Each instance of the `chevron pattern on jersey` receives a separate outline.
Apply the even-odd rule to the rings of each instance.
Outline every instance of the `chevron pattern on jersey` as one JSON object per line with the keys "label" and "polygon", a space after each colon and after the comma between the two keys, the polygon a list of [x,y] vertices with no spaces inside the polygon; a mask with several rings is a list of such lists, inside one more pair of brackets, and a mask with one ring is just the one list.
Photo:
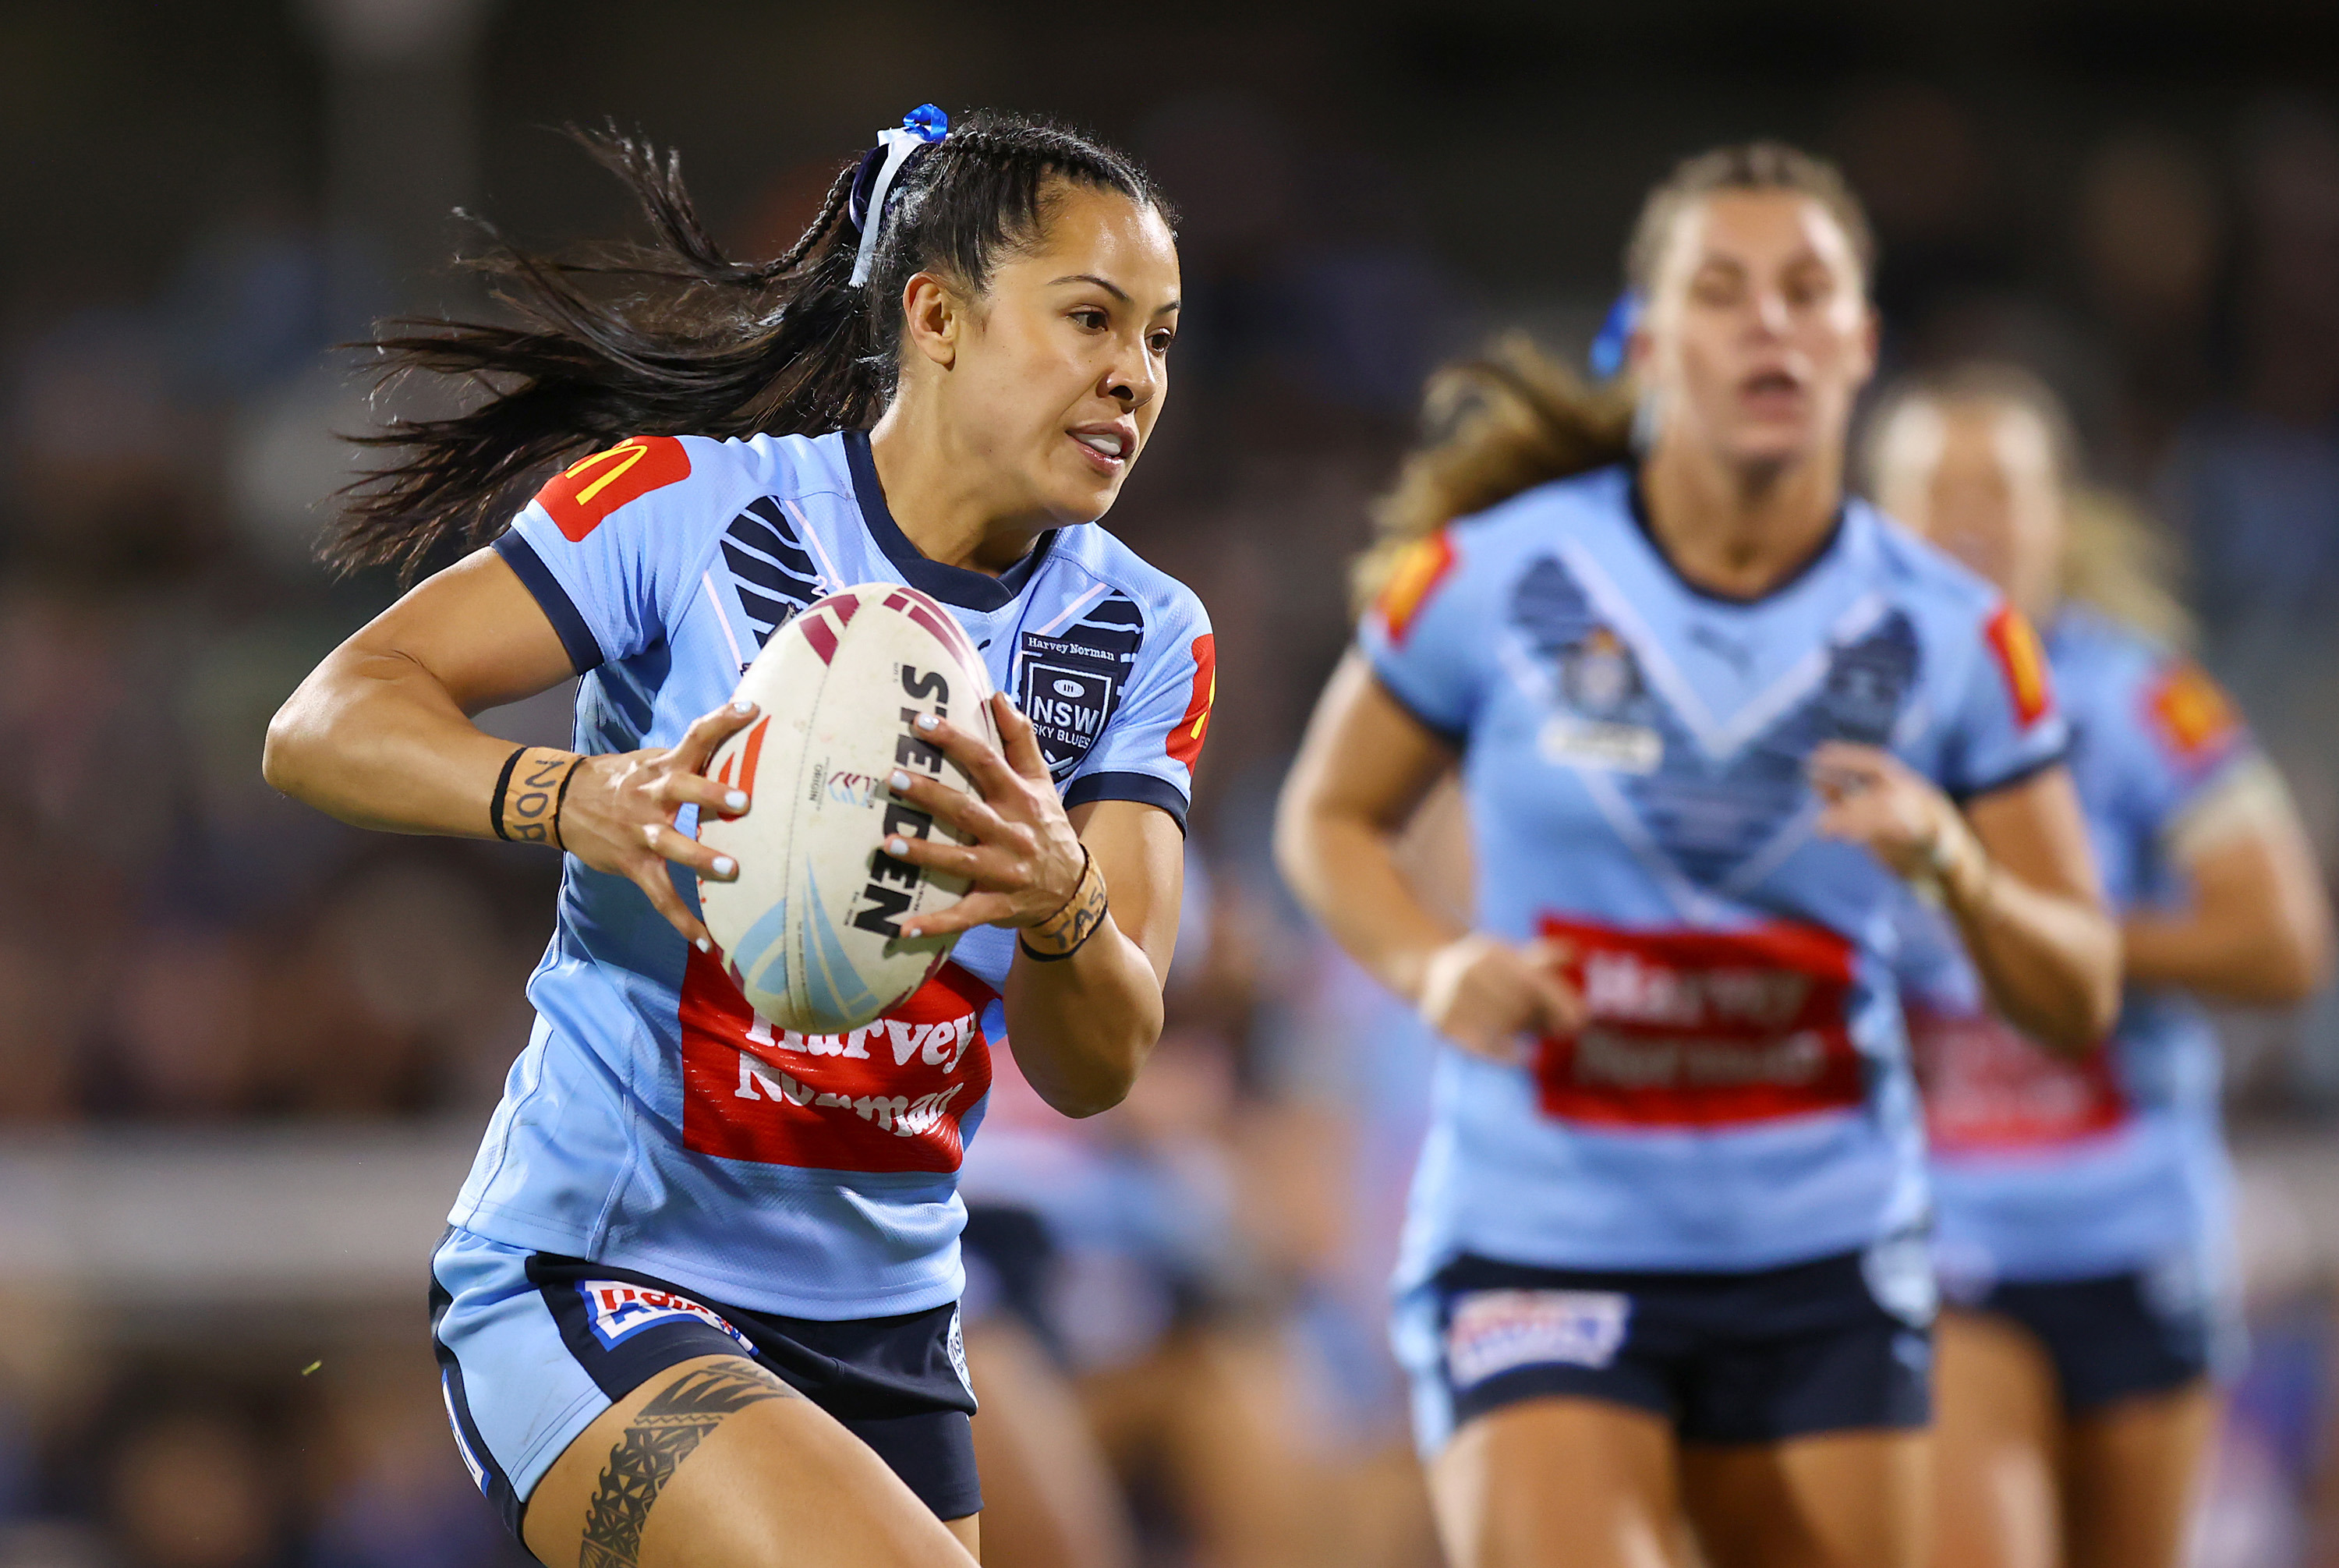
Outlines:
{"label": "chevron pattern on jersey", "polygon": [[1619,776],[1619,785],[1657,846],[1693,882],[1715,886],[1767,846],[1809,802],[1805,759],[1816,745],[1831,739],[1887,745],[1919,672],[1920,653],[1914,626],[1904,611],[1892,607],[1859,634],[1830,646],[1823,674],[1743,745],[1719,757],[1711,754],[1669,703],[1643,679],[1632,643],[1601,618],[1582,587],[1561,561],[1547,557],[1527,570],[1514,591],[1511,619],[1537,656],[1554,665],[1554,698],[1587,720],[1648,728],[1663,740],[1661,760],[1650,774]]}
{"label": "chevron pattern on jersey", "polygon": [[1020,708],[1032,723],[1053,779],[1061,785],[1091,750],[1117,711],[1146,633],[1142,611],[1128,596],[1114,589],[1077,608],[1077,619],[1022,634],[1018,651],[1015,696]]}
{"label": "chevron pattern on jersey", "polygon": [[757,647],[762,646],[776,628],[824,593],[821,577],[795,527],[775,498],[762,497],[752,502],[728,526],[721,548],[740,603],[750,620]]}

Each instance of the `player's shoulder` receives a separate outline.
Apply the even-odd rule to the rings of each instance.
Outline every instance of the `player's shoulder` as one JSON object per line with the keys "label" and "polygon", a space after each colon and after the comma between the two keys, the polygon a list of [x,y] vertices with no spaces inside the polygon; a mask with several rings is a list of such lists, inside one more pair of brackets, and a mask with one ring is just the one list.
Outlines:
{"label": "player's shoulder", "polygon": [[1199,596],[1187,584],[1147,560],[1100,524],[1091,523],[1060,530],[1040,584],[1051,591],[1051,597],[1068,601],[1095,601],[1117,597],[1135,607],[1149,636],[1158,629],[1170,633],[1186,627],[1197,634],[1209,631],[1209,614]]}
{"label": "player's shoulder", "polygon": [[1595,538],[1614,534],[1619,525],[1633,528],[1632,475],[1629,468],[1620,463],[1536,484],[1456,521],[1446,530],[1457,544],[1495,557],[1574,537]]}
{"label": "player's shoulder", "polygon": [[676,436],[630,436],[577,459],[540,488],[534,501],[570,543],[580,543],[614,518],[627,522],[655,522],[662,534],[681,537],[694,527],[718,531],[746,501],[763,495],[789,496],[838,488],[851,494],[841,444],[834,438],[775,437],[720,438],[687,434]]}
{"label": "player's shoulder", "polygon": [[1864,545],[1863,552],[1886,591],[1969,628],[1971,623],[1996,614],[2004,603],[2001,592],[1981,575],[1863,500],[1856,498],[1847,500],[1845,526],[1858,531]]}
{"label": "player's shoulder", "polygon": [[2090,607],[2077,604],[2065,604],[2046,633],[2047,647],[2059,683],[2072,692],[2083,687],[2124,695],[2160,681],[2189,662],[2180,652],[2161,640]]}

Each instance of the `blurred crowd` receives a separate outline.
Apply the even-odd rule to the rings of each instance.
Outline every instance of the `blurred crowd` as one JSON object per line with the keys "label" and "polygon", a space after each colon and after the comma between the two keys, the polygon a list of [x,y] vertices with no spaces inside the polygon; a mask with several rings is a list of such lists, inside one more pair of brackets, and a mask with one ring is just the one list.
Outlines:
{"label": "blurred crowd", "polygon": [[[520,986],[550,931],[554,863],[527,848],[366,836],[273,795],[257,770],[265,721],[314,661],[396,592],[389,580],[327,578],[308,547],[353,458],[332,437],[370,421],[365,385],[326,349],[417,298],[393,254],[285,180],[257,174],[143,275],[60,258],[21,281],[0,321],[0,1127],[36,1136],[128,1123],[239,1129],[357,1117],[482,1123],[528,1024]],[[1179,204],[1188,301],[1173,407],[1111,527],[1210,606],[1222,672],[1190,841],[1198,914],[1173,986],[1171,1030],[1132,1102],[1082,1131],[1095,1215],[1068,1238],[1056,1289],[1079,1342],[1060,1347],[1130,1495],[1148,1562],[1231,1567],[1432,1561],[1379,1321],[1381,1290],[1423,1104],[1428,1045],[1291,910],[1265,853],[1273,794],[1306,713],[1347,636],[1343,568],[1413,424],[1420,379],[1437,359],[1521,321],[1580,354],[1613,281],[1574,272],[1532,286],[1439,243],[1416,176],[1361,138],[1308,136],[1264,94],[1176,98],[1111,132],[1149,162]],[[1947,91],[1899,84],[1846,93],[1818,143],[1844,162],[1880,230],[1889,374],[1983,352],[2030,363],[2073,400],[2106,483],[2141,497],[2186,552],[2205,660],[2236,693],[2285,771],[2328,861],[2339,844],[2339,113],[2329,100],[2272,97],[2186,128],[2009,125]],[[448,1445],[422,1334],[420,1256],[411,1314],[337,1328],[315,1376],[288,1376],[316,1327],[128,1325],[0,1291],[0,1568],[436,1568],[517,1562]],[[2310,1268],[2260,1304],[2258,1361],[2235,1399],[2203,1563],[2339,1563],[2339,1536],[2319,1540],[2336,1376],[2327,1280]],[[2339,1003],[2295,1020],[2232,1019],[2235,1114],[2247,1125],[2324,1127],[2339,1103]],[[758,254],[793,239],[844,145],[768,165],[725,232]],[[484,721],[518,739],[566,735],[558,693]]]}

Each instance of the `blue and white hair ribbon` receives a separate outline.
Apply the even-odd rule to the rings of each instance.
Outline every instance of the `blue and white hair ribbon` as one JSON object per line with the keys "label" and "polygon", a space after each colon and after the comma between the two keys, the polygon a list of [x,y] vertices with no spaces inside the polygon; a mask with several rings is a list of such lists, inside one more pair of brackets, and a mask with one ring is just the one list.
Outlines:
{"label": "blue and white hair ribbon", "polygon": [[1588,355],[1589,367],[1601,380],[1612,379],[1624,368],[1631,335],[1637,326],[1642,313],[1642,301],[1636,291],[1627,290],[1614,300],[1591,345]]}
{"label": "blue and white hair ribbon", "polygon": [[[901,126],[881,132],[869,159],[883,154],[864,196],[856,183],[853,216],[860,235],[851,285],[856,287],[866,286],[872,272],[878,237],[883,226],[886,201],[895,179],[913,154],[944,139],[949,128],[947,114],[938,107],[928,103],[906,113]],[[869,160],[864,160],[864,179]]]}

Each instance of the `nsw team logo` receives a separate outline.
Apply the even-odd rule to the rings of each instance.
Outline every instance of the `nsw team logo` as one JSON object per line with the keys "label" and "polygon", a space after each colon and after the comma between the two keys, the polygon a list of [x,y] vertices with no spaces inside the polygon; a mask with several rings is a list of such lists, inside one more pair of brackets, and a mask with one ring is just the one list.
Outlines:
{"label": "nsw team logo", "polygon": [[587,1307],[588,1325],[604,1347],[612,1348],[635,1335],[657,1324],[694,1318],[723,1332],[752,1353],[753,1347],[741,1333],[715,1311],[686,1297],[619,1280],[586,1280],[576,1286]]}
{"label": "nsw team logo", "polygon": [[1093,745],[1118,705],[1124,673],[1121,661],[1108,655],[1101,656],[1068,642],[1025,634],[1025,658],[1020,670],[1017,695],[1018,705],[1032,725],[1053,778],[1061,784]]}

